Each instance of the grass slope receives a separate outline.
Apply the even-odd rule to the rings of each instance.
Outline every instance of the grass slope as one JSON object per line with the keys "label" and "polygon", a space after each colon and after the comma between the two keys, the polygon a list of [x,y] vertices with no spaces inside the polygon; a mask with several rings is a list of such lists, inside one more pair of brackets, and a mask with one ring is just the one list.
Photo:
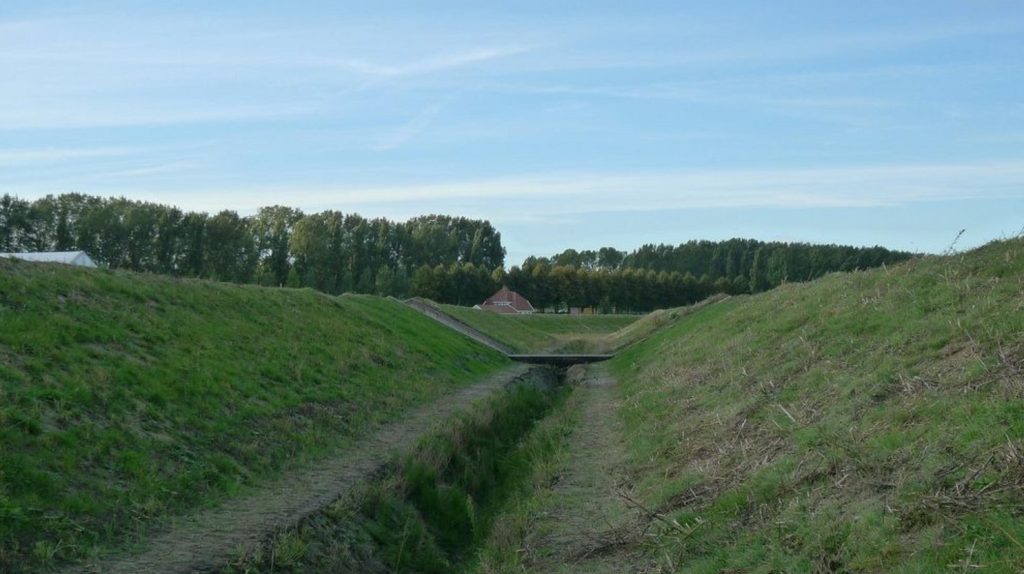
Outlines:
{"label": "grass slope", "polygon": [[650,556],[667,572],[922,572],[959,571],[1016,572],[1024,568],[1024,240],[996,242],[961,256],[921,258],[889,269],[831,275],[812,283],[787,285],[759,296],[736,297],[700,310],[619,355],[611,364],[623,386],[623,416],[630,446],[635,485],[651,509],[665,516],[645,537]]}
{"label": "grass slope", "polygon": [[601,346],[605,337],[629,325],[639,318],[634,315],[572,315],[552,314],[502,315],[470,308],[451,305],[437,305],[443,311],[493,338],[522,352],[535,352],[556,349],[566,349],[574,351],[592,350]]}
{"label": "grass slope", "polygon": [[687,306],[657,310],[649,313],[615,331],[604,336],[601,345],[607,350],[618,350],[647,338],[657,331],[668,327],[682,320],[689,315],[698,311],[709,305],[728,299],[727,295],[717,294],[697,303]]}
{"label": "grass slope", "polygon": [[0,571],[18,571],[89,554],[145,530],[154,520],[212,503],[287,468],[293,468],[343,446],[372,426],[506,364],[503,357],[398,303],[373,297],[330,297],[307,290],[272,289],[0,260]]}

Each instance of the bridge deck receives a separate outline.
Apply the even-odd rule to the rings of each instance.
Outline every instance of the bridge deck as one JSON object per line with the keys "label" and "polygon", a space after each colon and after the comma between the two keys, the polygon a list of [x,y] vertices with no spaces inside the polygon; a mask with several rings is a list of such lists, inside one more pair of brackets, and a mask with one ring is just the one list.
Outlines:
{"label": "bridge deck", "polygon": [[610,354],[509,354],[508,357],[514,361],[533,364],[540,364],[562,366],[569,366],[574,364],[600,362],[607,360],[614,356]]}

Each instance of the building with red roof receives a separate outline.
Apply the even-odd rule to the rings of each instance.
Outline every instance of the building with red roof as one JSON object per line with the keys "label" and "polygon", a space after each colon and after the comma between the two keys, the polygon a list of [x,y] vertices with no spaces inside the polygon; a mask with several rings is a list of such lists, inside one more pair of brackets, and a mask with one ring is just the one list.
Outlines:
{"label": "building with red roof", "polygon": [[481,309],[502,314],[527,314],[534,313],[535,309],[532,305],[526,298],[515,292],[510,290],[506,287],[502,287],[500,290],[478,306]]}

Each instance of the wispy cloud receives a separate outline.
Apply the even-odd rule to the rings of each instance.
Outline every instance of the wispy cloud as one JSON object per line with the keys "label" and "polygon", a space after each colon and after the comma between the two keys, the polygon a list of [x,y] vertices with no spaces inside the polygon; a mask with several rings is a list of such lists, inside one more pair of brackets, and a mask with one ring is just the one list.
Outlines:
{"label": "wispy cloud", "polygon": [[371,148],[376,151],[387,151],[395,149],[412,140],[426,130],[443,109],[444,104],[436,104],[423,110],[406,123],[382,137]]}
{"label": "wispy cloud", "polygon": [[151,164],[127,169],[107,171],[92,174],[90,178],[98,181],[110,179],[129,179],[134,180],[137,178],[147,177],[157,175],[177,174],[195,168],[195,163],[188,161],[175,161],[173,162]]}
{"label": "wispy cloud", "polygon": [[[285,27],[265,26],[226,33],[207,22],[198,23],[190,19],[133,20],[125,23],[116,18],[84,17],[11,22],[0,21],[0,64],[69,65],[97,68],[186,68],[193,73],[208,68],[232,68],[235,73],[249,69],[317,69],[340,70],[377,78],[396,78],[442,72],[523,54],[533,50],[534,46],[525,44],[475,41],[452,42],[441,35],[419,34],[420,38],[409,43],[417,49],[376,56],[368,55],[378,51],[381,38],[361,39],[358,29],[340,30],[336,27],[306,27],[301,30],[290,30]],[[380,31],[382,35],[402,36],[403,44],[411,39],[400,29]],[[187,46],[178,41],[183,35],[191,38]],[[231,29],[234,23],[221,21],[221,27]],[[352,37],[339,43],[339,36]]]}
{"label": "wispy cloud", "polygon": [[72,102],[57,102],[6,106],[0,109],[0,130],[65,129],[108,127],[154,126],[242,121],[263,121],[298,117],[316,111],[316,103],[249,105],[240,104],[236,106],[196,103],[192,106],[169,102],[162,105],[155,105],[132,101],[122,101],[118,106],[108,101],[99,106]]}
{"label": "wispy cloud", "polygon": [[[620,173],[576,173],[442,182],[418,185],[346,186],[256,186],[188,191],[183,207],[213,210],[231,208],[244,211],[279,202],[283,196],[304,209],[334,208],[390,214],[441,209],[456,212],[471,211],[485,217],[496,217],[503,213],[540,214],[551,220],[574,214],[716,208],[860,208],[896,206],[927,202],[978,199],[1019,198],[1024,194],[1024,160],[952,164],[879,165],[814,169],[744,170],[708,170]],[[154,190],[147,193],[157,199],[161,192]]]}
{"label": "wispy cloud", "polygon": [[918,165],[886,165],[815,169],[692,171],[613,174],[588,173],[485,180],[424,185],[314,191],[312,197],[340,205],[355,205],[371,203],[492,200],[500,197],[506,206],[514,205],[528,210],[530,206],[541,207],[549,214],[721,207],[775,207],[779,208],[891,206],[917,202],[992,197],[1019,197],[1024,186],[1024,161],[996,163]]}
{"label": "wispy cloud", "polygon": [[[244,121],[256,122],[292,118],[318,112],[321,118],[331,116],[337,107],[325,111],[323,102],[336,102],[357,91],[400,95],[411,92],[398,81],[469,70],[532,51],[532,45],[469,38],[451,39],[438,32],[381,49],[381,39],[359,40],[333,29],[318,27],[305,33],[263,26],[246,32],[233,29],[226,33],[214,26],[172,20],[166,23],[109,21],[99,18],[10,23],[0,35],[0,76],[18,79],[9,89],[0,90],[0,130],[15,130],[173,125]],[[180,37],[190,37],[189,46],[182,46]]]}
{"label": "wispy cloud", "polygon": [[[810,30],[800,34],[774,34],[770,31],[723,27],[720,37],[701,43],[670,42],[661,50],[601,50],[599,45],[582,52],[562,50],[523,63],[523,70],[538,71],[697,68],[740,66],[746,67],[755,63],[764,64],[824,60],[853,55],[896,53],[912,48],[947,44],[972,38],[1006,36],[1020,33],[1024,28],[1024,19],[1010,19],[999,21],[981,21],[956,24],[945,23],[921,24],[914,26],[884,27],[856,31],[842,30]],[[656,39],[659,33],[679,37],[673,30],[662,27],[651,31]],[[577,42],[601,42],[599,38],[575,38]],[[608,43],[617,45],[618,38],[604,38]]]}
{"label": "wispy cloud", "polygon": [[38,148],[6,149],[0,148],[0,166],[20,166],[56,163],[77,160],[129,156],[140,152],[140,148],[120,147],[96,147],[92,148]]}
{"label": "wispy cloud", "polygon": [[739,79],[730,82],[711,83],[707,82],[651,83],[644,84],[589,86],[559,84],[549,85],[515,85],[509,84],[479,85],[477,89],[541,95],[594,96],[598,97],[646,100],[661,100],[720,105],[752,105],[799,109],[852,109],[867,110],[888,109],[901,105],[896,100],[876,97],[865,97],[853,95],[788,97],[754,93],[753,81],[740,82]]}
{"label": "wispy cloud", "polygon": [[474,48],[463,51],[444,54],[422,59],[415,59],[407,63],[399,64],[387,64],[358,59],[325,60],[320,62],[371,76],[385,78],[394,78],[436,73],[469,66],[522,54],[531,51],[530,46],[505,46],[503,47],[492,47]]}

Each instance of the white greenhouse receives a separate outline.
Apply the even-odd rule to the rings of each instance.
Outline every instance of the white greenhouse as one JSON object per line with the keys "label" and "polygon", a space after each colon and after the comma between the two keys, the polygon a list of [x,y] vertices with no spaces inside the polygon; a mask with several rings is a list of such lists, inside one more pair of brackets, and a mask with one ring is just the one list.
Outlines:
{"label": "white greenhouse", "polygon": [[83,251],[70,251],[66,252],[37,252],[15,253],[0,253],[0,257],[5,257],[34,262],[59,263],[93,268],[97,267],[96,263]]}

